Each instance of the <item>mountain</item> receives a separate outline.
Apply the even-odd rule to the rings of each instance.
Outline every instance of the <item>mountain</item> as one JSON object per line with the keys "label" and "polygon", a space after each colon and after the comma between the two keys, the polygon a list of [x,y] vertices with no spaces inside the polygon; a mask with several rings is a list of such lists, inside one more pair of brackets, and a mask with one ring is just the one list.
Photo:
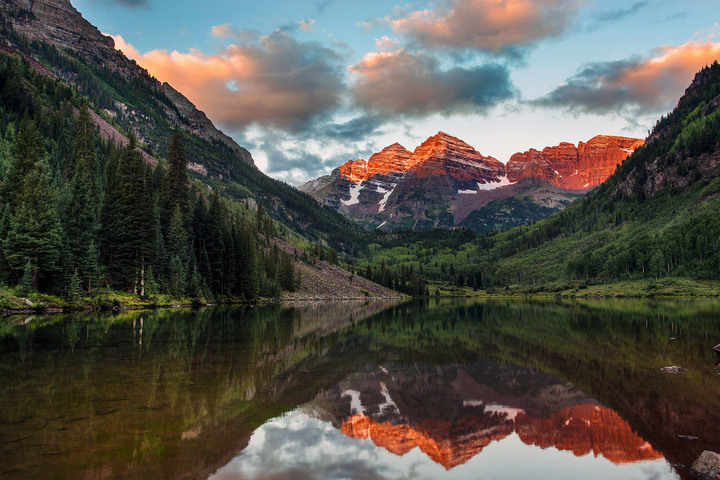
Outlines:
{"label": "mountain", "polygon": [[[652,295],[656,292],[667,294],[705,290],[708,280],[720,281],[720,126],[720,65],[717,61],[698,72],[672,112],[660,118],[643,144],[618,166],[614,174],[588,194],[562,211],[531,225],[469,238],[457,237],[454,242],[415,234],[380,245],[392,247],[394,256],[404,259],[392,266],[398,270],[412,266],[437,282],[486,289],[509,288],[533,292],[548,291],[572,295],[593,294],[619,294]],[[370,260],[382,261],[379,253]],[[597,284],[615,284],[606,288]]]}
{"label": "mountain", "polygon": [[[0,237],[0,285],[18,285],[17,296],[52,293],[78,306],[92,300],[95,306],[109,289],[124,295],[124,301],[156,302],[164,294],[183,302],[247,301],[293,294],[304,298],[319,296],[391,296],[396,294],[355,276],[343,253],[352,253],[370,243],[368,233],[346,218],[286,184],[268,177],[257,169],[250,153],[214,126],[210,119],[171,85],[160,82],[114,48],[114,42],[85,20],[68,0],[8,0],[0,3]],[[14,308],[23,300],[14,295],[7,305]],[[414,287],[420,289],[423,283],[415,277]]]}
{"label": "mountain", "polygon": [[602,135],[597,135],[586,143],[581,142],[577,145],[565,142],[553,147],[546,147],[541,152],[534,149],[512,155],[507,164],[507,177],[510,182],[515,182],[528,177],[542,180],[561,188],[572,190],[580,190],[594,187],[600,184],[612,175],[619,164],[645,142],[640,139]]}
{"label": "mountain", "polygon": [[[123,147],[131,132],[136,137],[146,162],[163,164],[169,152],[170,141],[176,131],[182,132],[191,178],[216,191],[224,197],[244,204],[253,210],[262,202],[265,211],[289,231],[309,241],[321,240],[337,249],[356,248],[366,243],[363,232],[351,222],[286,184],[266,176],[255,167],[251,153],[217,128],[191,101],[167,83],[161,83],[141,67],[114,48],[114,41],[84,19],[68,0],[7,0],[0,3],[0,51],[21,56],[40,75],[47,76],[72,87],[89,100],[92,118],[100,130],[101,136]],[[35,115],[30,104],[30,116]]]}
{"label": "mountain", "polygon": [[[211,121],[186,98],[166,83],[162,84],[134,61],[129,59],[116,49],[113,38],[104,35],[94,26],[84,19],[68,0],[12,0],[0,4],[0,10],[6,20],[2,37],[9,46],[18,47],[23,44],[23,38],[32,41],[43,42],[77,57],[96,69],[106,70],[135,84],[134,91],[140,86],[151,93],[150,101],[140,103],[134,94],[101,101],[104,111],[126,129],[134,132],[139,140],[155,150],[163,148],[161,137],[167,132],[163,122],[148,121],[148,113],[154,118],[159,116],[168,121],[172,128],[180,128],[210,142],[219,142],[244,162],[254,166],[251,154],[214,126]],[[78,84],[81,76],[68,67],[54,71],[55,76],[71,83]]]}
{"label": "mountain", "polygon": [[618,165],[644,141],[637,139],[602,135],[576,145],[565,143],[539,151],[534,149],[513,155],[506,166],[490,156],[484,156],[462,140],[442,132],[424,141],[413,153],[396,143],[371,156],[367,161],[361,159],[348,161],[328,175],[304,184],[300,189],[367,228],[402,229],[413,230],[437,227],[449,228],[459,225],[481,232],[523,224],[545,217],[559,210],[610,176]]}
{"label": "mountain", "polygon": [[492,245],[484,245],[472,261],[498,284],[544,284],[548,282],[579,281],[590,283],[601,283],[627,279],[642,279],[652,284],[663,277],[687,277],[697,279],[718,279],[720,224],[720,91],[720,65],[716,62],[698,72],[673,111],[658,121],[643,146],[621,164],[615,173],[588,196],[561,213],[524,231],[508,232],[493,239]]}

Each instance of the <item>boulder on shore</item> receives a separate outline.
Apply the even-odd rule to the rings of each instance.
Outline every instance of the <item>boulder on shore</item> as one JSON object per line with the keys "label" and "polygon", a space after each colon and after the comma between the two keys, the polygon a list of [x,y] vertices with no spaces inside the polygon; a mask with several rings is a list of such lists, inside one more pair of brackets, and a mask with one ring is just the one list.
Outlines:
{"label": "boulder on shore", "polygon": [[693,464],[690,471],[693,478],[700,480],[716,480],[720,479],[720,455],[714,452],[705,450]]}

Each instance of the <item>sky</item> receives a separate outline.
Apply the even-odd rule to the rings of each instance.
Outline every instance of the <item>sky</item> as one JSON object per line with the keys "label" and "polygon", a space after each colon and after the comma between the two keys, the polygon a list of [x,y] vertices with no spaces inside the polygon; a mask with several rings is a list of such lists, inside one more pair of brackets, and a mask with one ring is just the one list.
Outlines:
{"label": "sky", "polygon": [[698,69],[720,57],[720,3],[716,0],[446,0],[411,0],[407,3],[387,0],[217,0],[201,2],[186,0],[70,0],[86,19],[115,39],[115,47],[184,94],[222,130],[251,152],[258,168],[272,177],[297,185],[326,174],[351,159],[366,158],[397,141],[411,151],[440,130],[463,140],[482,153],[506,163],[513,153],[567,142],[577,143],[601,134],[644,138],[660,116],[671,111]]}

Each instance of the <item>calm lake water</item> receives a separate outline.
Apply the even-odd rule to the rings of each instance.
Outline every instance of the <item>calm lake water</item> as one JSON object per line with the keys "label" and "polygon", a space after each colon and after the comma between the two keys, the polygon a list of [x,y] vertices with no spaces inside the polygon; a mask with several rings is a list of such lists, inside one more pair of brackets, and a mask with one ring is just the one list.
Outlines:
{"label": "calm lake water", "polygon": [[[439,300],[432,299],[401,304],[377,302],[326,303],[238,309],[212,309],[0,318],[0,477],[11,479],[192,478],[222,480],[257,479],[527,479],[689,479],[689,467],[704,449],[720,451],[720,377],[712,347],[720,342],[720,302],[707,300],[651,301],[610,299],[547,302]],[[686,373],[664,373],[662,366],[687,367]]]}

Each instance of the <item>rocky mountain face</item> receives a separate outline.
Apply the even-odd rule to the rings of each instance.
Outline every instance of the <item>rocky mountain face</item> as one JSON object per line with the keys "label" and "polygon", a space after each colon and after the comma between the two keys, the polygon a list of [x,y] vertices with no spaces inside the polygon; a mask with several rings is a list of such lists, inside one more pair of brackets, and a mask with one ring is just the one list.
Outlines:
{"label": "rocky mountain face", "polygon": [[[157,152],[166,149],[165,132],[158,132],[156,122],[148,121],[153,117],[161,117],[170,121],[171,128],[179,128],[211,142],[219,142],[241,161],[254,166],[251,154],[214,126],[212,122],[185,97],[166,83],[162,84],[134,61],[129,59],[116,49],[113,38],[104,35],[94,26],[84,19],[68,0],[6,0],[0,3],[0,13],[5,20],[0,37],[0,42],[11,48],[17,47],[23,39],[47,43],[62,51],[69,52],[98,69],[108,71],[129,81],[140,83],[143,88],[153,92],[155,102],[146,102],[140,107],[118,98],[113,104],[104,108],[106,114],[128,130],[133,131],[138,139]],[[51,73],[76,86],[80,85],[78,73],[60,68]],[[91,92],[82,92],[92,98]]]}
{"label": "rocky mountain face", "polygon": [[307,183],[299,189],[368,228],[402,229],[447,228],[462,224],[479,232],[521,224],[544,217],[561,209],[576,198],[606,180],[624,159],[644,142],[638,139],[601,135],[576,145],[565,142],[539,151],[534,149],[513,155],[507,165],[492,157],[484,156],[462,140],[439,131],[411,152],[396,143],[371,156],[369,160],[352,160],[337,168],[329,175]]}
{"label": "rocky mountain face", "polygon": [[330,391],[322,395],[318,404],[325,405],[334,425],[350,438],[371,439],[377,446],[401,456],[417,447],[436,462],[449,470],[480,454],[485,447],[515,433],[525,444],[571,452],[577,456],[600,455],[617,464],[662,458],[662,454],[634,432],[630,425],[617,413],[585,395],[571,384],[546,374],[519,367],[482,362],[474,365],[425,368],[416,364],[410,369],[391,366],[380,371],[368,371],[355,374]]}
{"label": "rocky mountain face", "polygon": [[555,147],[547,147],[540,151],[532,149],[526,152],[513,154],[507,164],[507,174],[509,181],[515,182],[528,177],[543,180],[557,187],[572,190],[580,190],[595,187],[608,178],[622,161],[637,148],[645,143],[642,139],[603,135],[599,135],[586,142],[581,142],[576,146],[571,143],[563,142]]}

